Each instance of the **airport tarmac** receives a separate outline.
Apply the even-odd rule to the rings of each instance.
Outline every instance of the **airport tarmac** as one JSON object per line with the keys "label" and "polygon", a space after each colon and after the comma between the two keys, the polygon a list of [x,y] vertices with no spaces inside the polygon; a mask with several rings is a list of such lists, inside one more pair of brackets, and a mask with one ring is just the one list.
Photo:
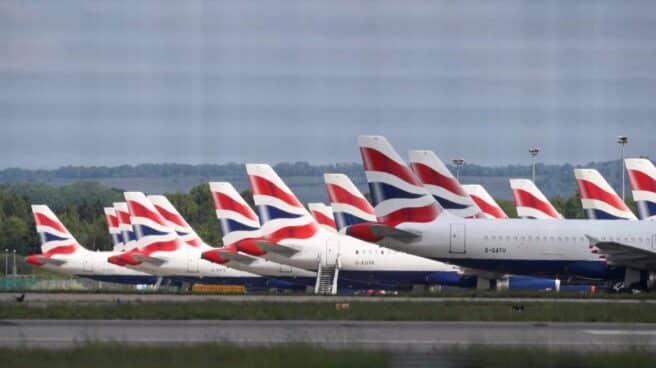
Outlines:
{"label": "airport tarmac", "polygon": [[[182,303],[211,301],[216,302],[268,302],[291,303],[313,303],[324,302],[329,303],[352,302],[436,302],[497,302],[520,303],[622,303],[630,304],[637,303],[649,303],[656,304],[656,299],[620,299],[612,298],[608,299],[600,298],[554,298],[542,297],[538,298],[522,297],[502,297],[498,298],[490,297],[412,297],[390,296],[332,296],[300,295],[205,295],[195,294],[165,294],[131,293],[124,294],[110,293],[26,293],[24,302],[31,305],[39,305],[55,303],[101,304],[122,302],[163,303]],[[0,293],[0,302],[10,303],[15,302],[16,297],[22,293]]]}
{"label": "airport tarmac", "polygon": [[537,347],[554,350],[599,351],[618,351],[632,349],[656,350],[656,325],[644,324],[486,322],[379,322],[341,321],[227,321],[205,320],[181,321],[144,320],[0,320],[0,347],[23,347],[64,348],[91,342],[112,342],[161,345],[205,343],[230,343],[248,345],[269,345],[283,343],[307,343],[333,349],[353,349],[384,350],[396,352],[429,352],[480,344],[500,346]]}

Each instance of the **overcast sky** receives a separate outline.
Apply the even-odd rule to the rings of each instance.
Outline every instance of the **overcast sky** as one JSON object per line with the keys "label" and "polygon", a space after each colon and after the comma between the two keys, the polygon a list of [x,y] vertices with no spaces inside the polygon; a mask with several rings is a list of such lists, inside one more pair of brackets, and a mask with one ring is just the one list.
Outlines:
{"label": "overcast sky", "polygon": [[52,168],[63,165],[111,165],[156,162],[201,163],[307,161],[314,163],[359,162],[355,136],[365,133],[385,134],[403,152],[411,148],[435,149],[442,158],[464,157],[468,162],[490,165],[528,162],[527,148],[535,145],[544,149],[539,161],[551,163],[584,163],[618,158],[616,135],[629,134],[628,155],[656,156],[656,1],[648,1],[321,1],[165,1],[98,1],[0,1],[0,167]]}

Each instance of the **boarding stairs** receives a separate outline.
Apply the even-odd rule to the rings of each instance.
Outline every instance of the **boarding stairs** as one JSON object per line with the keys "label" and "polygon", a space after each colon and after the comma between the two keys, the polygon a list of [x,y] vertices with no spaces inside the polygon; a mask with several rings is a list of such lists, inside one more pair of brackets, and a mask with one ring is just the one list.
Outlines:
{"label": "boarding stairs", "polygon": [[314,294],[327,295],[337,295],[337,289],[339,273],[339,260],[335,264],[324,264],[320,261],[315,286]]}

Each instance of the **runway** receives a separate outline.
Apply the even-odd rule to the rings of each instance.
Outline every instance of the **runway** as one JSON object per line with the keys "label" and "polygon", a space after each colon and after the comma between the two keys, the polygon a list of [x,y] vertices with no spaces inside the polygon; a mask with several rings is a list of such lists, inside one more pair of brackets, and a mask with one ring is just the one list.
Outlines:
{"label": "runway", "polygon": [[189,321],[134,320],[1,320],[0,325],[0,346],[18,348],[24,347],[63,348],[91,342],[111,342],[164,345],[226,342],[243,345],[270,345],[284,343],[308,343],[332,349],[346,349],[384,350],[395,352],[429,352],[480,344],[500,346],[539,347],[552,350],[599,351],[619,351],[631,349],[640,349],[656,351],[656,325],[642,324],[570,323],[464,322],[356,322],[334,321],[214,321],[197,320]]}
{"label": "runway", "polygon": [[[373,303],[390,302],[416,303],[423,302],[497,302],[520,303],[621,303],[625,304],[646,303],[656,304],[656,299],[575,298],[521,297],[453,297],[449,296],[421,297],[393,296],[326,296],[304,295],[218,295],[182,294],[129,293],[125,294],[111,293],[27,293],[25,297],[25,303],[32,305],[45,305],[53,303],[100,304],[123,302],[160,303],[184,303],[212,301],[217,302],[261,302],[284,303],[312,303],[369,302]],[[15,297],[20,293],[0,293],[0,303],[10,303],[15,302]]]}

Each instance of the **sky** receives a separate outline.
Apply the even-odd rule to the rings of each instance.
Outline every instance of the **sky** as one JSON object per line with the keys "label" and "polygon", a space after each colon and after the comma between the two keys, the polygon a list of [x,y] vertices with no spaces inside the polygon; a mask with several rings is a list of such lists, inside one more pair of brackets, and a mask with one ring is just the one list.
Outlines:
{"label": "sky", "polygon": [[617,135],[629,135],[627,155],[656,157],[656,2],[647,0],[611,1],[299,1],[122,1],[102,2],[5,0],[0,3],[0,167],[53,168],[65,165],[111,165],[166,162],[199,163],[307,161],[313,163],[360,162],[355,138],[359,134],[385,134],[401,153],[411,149],[434,149],[443,159],[464,158],[467,162],[485,165],[527,164],[529,147],[541,147],[540,162],[581,164],[618,158]]}

